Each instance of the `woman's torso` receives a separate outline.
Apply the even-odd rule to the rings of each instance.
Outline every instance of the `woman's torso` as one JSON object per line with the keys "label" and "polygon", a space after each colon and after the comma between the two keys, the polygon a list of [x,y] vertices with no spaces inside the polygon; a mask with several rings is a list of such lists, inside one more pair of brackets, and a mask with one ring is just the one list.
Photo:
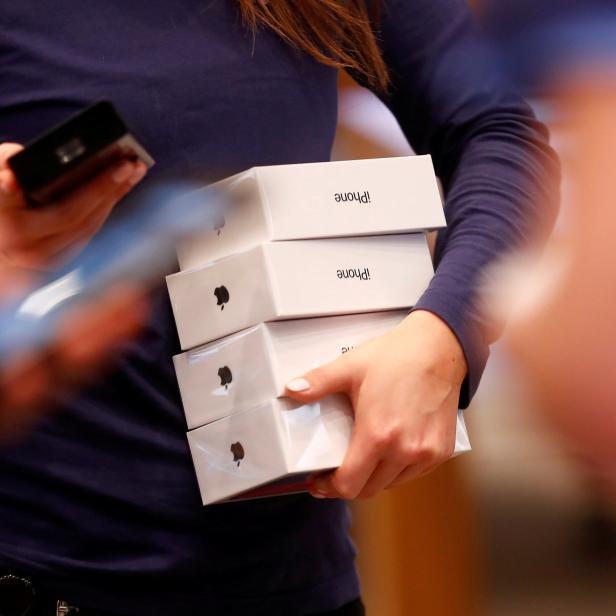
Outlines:
{"label": "woman's torso", "polygon": [[[346,535],[346,513],[342,502],[322,503],[300,496],[202,508],[187,447],[184,420],[170,357],[179,349],[165,291],[154,292],[151,321],[138,341],[128,344],[112,372],[35,429],[20,445],[0,452],[0,570],[14,568],[40,576],[56,587],[73,591],[79,601],[94,595],[102,608],[106,599],[97,595],[100,588],[125,597],[127,607],[135,599],[148,614],[165,613],[165,602],[186,600],[187,609],[209,607],[215,614],[229,605],[252,605],[254,614],[266,594],[281,608],[302,598],[308,609],[327,609],[358,593],[352,567],[353,551]],[[102,98],[112,100],[158,163],[149,179],[161,173],[200,173],[217,178],[254,165],[328,160],[336,123],[336,72],[290,49],[271,33],[261,31],[254,41],[242,26],[232,0],[140,0],[136,2],[51,0],[22,3],[2,2],[0,13],[0,141],[25,141],[89,103]]]}

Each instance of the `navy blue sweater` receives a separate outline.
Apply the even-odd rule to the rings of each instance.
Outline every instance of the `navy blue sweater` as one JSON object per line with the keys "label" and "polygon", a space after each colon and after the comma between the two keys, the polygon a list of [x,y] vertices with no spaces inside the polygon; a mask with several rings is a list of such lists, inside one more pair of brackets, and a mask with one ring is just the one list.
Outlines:
{"label": "navy blue sweater", "polygon": [[[187,445],[184,420],[171,360],[179,345],[165,292],[154,297],[152,320],[139,340],[128,345],[113,372],[45,421],[19,445],[0,451],[0,570],[15,569],[34,575],[73,601],[127,614],[291,614],[331,609],[359,595],[345,504],[302,495],[202,508]],[[252,166],[328,160],[337,120],[337,72],[290,48],[270,31],[261,31],[255,40],[242,28],[233,0],[34,0],[2,3],[0,14],[0,140],[24,142],[97,98],[113,100],[159,163],[154,174],[164,170],[178,174],[207,170],[212,176],[223,176]],[[543,128],[534,120],[527,106],[501,82],[476,36],[464,0],[390,0],[383,13],[381,41],[393,84],[386,99],[416,152],[431,153],[446,190],[448,228],[438,237],[438,272],[419,304],[447,321],[463,345],[470,369],[461,404],[466,404],[476,388],[487,357],[487,342],[474,301],[478,272],[502,252],[523,240],[542,213],[532,192],[545,190],[553,163]]]}

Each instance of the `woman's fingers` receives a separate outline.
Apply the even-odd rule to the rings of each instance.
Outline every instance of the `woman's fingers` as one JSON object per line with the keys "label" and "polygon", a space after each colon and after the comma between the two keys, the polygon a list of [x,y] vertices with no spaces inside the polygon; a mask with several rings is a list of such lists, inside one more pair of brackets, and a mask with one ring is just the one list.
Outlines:
{"label": "woman's fingers", "polygon": [[39,240],[33,248],[20,251],[13,251],[14,258],[24,267],[32,267],[43,260],[51,265],[56,260],[63,256],[75,257],[87,244],[92,237],[101,229],[118,201],[131,190],[132,184],[119,187],[113,194],[107,196],[106,203],[101,205],[77,226],[63,233]]}
{"label": "woman's fingers", "polygon": [[343,462],[339,468],[327,474],[314,477],[311,483],[311,494],[318,498],[340,498],[349,500],[356,498],[376,468],[382,456],[381,450],[375,440],[366,439],[364,434],[356,426]]}
{"label": "woman's fingers", "polygon": [[[364,498],[371,498],[383,490],[397,486],[410,480],[426,475],[450,457],[453,449],[426,446],[419,443],[413,446],[405,447],[395,443],[376,445],[378,439],[366,439],[367,443],[354,448],[350,447],[343,463],[337,470],[312,478],[310,485],[310,493],[317,498],[341,498],[345,499]],[[370,451],[376,452],[372,455],[365,455]]]}
{"label": "woman's fingers", "polygon": [[359,498],[370,498],[374,496],[391,485],[393,481],[397,479],[405,470],[413,467],[406,467],[400,460],[384,458],[378,465],[373,473],[357,496]]}
{"label": "woman's fingers", "polygon": [[451,457],[455,446],[455,399],[447,401],[435,422],[413,421],[411,408],[400,407],[395,415],[388,413],[389,405],[383,407],[361,389],[355,409],[356,422],[349,447],[343,462],[337,470],[314,478],[309,488],[315,497],[352,499],[357,498],[370,498],[382,490],[426,474]]}
{"label": "woman's fingers", "polygon": [[133,175],[139,173],[142,178],[144,163],[133,163],[129,161],[124,161],[99,174],[85,184],[72,190],[69,195],[45,206],[26,209],[15,216],[14,226],[19,226],[27,240],[32,242],[45,237],[73,232],[85,223],[96,212],[103,209],[108,209],[116,204],[118,200],[118,190],[120,198],[126,194],[134,186]]}
{"label": "woman's fingers", "polygon": [[17,143],[9,142],[0,143],[0,171],[4,170],[8,168],[7,161],[11,156],[24,149],[22,145]]}
{"label": "woman's fingers", "polygon": [[316,477],[312,485],[311,494],[320,497],[351,499],[358,498],[370,498],[385,488],[416,476],[420,476],[444,461],[450,456],[449,452],[442,452],[419,441],[406,443],[397,432],[369,431],[365,433],[360,429],[355,432],[346,456],[342,464],[337,470],[322,477]]}
{"label": "woman's fingers", "polygon": [[145,164],[125,161],[93,179],[86,185],[72,192],[70,196],[63,200],[40,208],[6,208],[0,212],[0,248],[8,262],[23,267],[34,267],[46,265],[74,245],[86,244],[100,228],[116,205],[145,175],[146,169]]}
{"label": "woman's fingers", "polygon": [[25,206],[25,201],[18,186],[15,176],[8,166],[7,161],[10,157],[23,149],[23,146],[19,144],[6,142],[0,144],[0,208],[12,208]]}
{"label": "woman's fingers", "polygon": [[455,432],[452,438],[451,436],[442,437],[431,446],[425,447],[423,457],[415,463],[406,466],[385,488],[393,488],[414,479],[416,479],[428,474],[453,455],[455,447]]}
{"label": "woman's fingers", "polygon": [[286,395],[300,402],[312,402],[334,393],[346,393],[351,395],[352,391],[353,378],[356,376],[349,361],[345,356],[312,370],[300,377],[294,379],[286,384]]}
{"label": "woman's fingers", "polygon": [[439,464],[436,464],[425,467],[420,467],[410,466],[406,468],[383,489],[389,489],[394,488],[407,482],[418,478],[430,473]]}
{"label": "woman's fingers", "polygon": [[41,213],[48,216],[41,216],[39,230],[43,232],[46,225],[56,233],[69,233],[79,229],[99,210],[111,210],[123,196],[127,194],[144,176],[147,169],[142,162],[123,161],[102,172],[55,203],[45,207]]}

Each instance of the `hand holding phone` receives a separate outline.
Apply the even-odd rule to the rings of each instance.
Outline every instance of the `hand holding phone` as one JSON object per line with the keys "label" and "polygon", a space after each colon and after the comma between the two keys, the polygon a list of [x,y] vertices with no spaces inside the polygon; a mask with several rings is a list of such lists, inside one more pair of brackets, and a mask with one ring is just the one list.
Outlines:
{"label": "hand holding phone", "polygon": [[63,196],[42,208],[31,208],[28,199],[19,185],[14,173],[7,164],[8,159],[24,148],[19,144],[3,143],[0,147],[0,259],[11,265],[28,269],[46,269],[70,249],[85,245],[104,223],[116,204],[143,178],[148,169],[142,161],[121,160],[100,172]]}
{"label": "hand holding phone", "polygon": [[154,164],[154,160],[134,136],[116,108],[111,102],[102,100],[89,106],[32,140],[20,151],[12,155],[7,161],[30,205],[35,206],[51,203],[103,170],[124,159],[139,160],[149,167]]}
{"label": "hand holding phone", "polygon": [[0,262],[31,269],[46,269],[65,254],[72,256],[91,239],[101,227],[115,206],[145,174],[154,161],[134,137],[113,105],[107,101],[101,101],[92,105],[23,146],[13,143],[0,144]]}

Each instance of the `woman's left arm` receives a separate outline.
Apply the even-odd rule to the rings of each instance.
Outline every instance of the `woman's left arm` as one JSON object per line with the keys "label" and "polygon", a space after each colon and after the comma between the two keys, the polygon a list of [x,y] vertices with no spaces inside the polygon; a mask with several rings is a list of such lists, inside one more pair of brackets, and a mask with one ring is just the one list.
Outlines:
{"label": "woman's left arm", "polygon": [[547,133],[529,108],[501,77],[488,47],[483,43],[464,0],[389,0],[384,3],[381,26],[381,44],[391,77],[390,90],[381,97],[395,115],[416,153],[430,153],[446,194],[445,213],[448,226],[438,234],[435,257],[436,273],[429,287],[404,322],[393,331],[288,384],[288,395],[306,402],[340,390],[350,396],[356,414],[352,440],[343,464],[335,471],[315,478],[311,492],[316,496],[352,498],[371,496],[380,490],[422,474],[446,460],[454,449],[457,408],[467,406],[477,387],[488,356],[488,344],[496,337],[498,328],[484,319],[478,301],[478,286],[483,269],[504,253],[528,243],[539,231],[549,229],[555,216],[557,160],[548,144]]}

